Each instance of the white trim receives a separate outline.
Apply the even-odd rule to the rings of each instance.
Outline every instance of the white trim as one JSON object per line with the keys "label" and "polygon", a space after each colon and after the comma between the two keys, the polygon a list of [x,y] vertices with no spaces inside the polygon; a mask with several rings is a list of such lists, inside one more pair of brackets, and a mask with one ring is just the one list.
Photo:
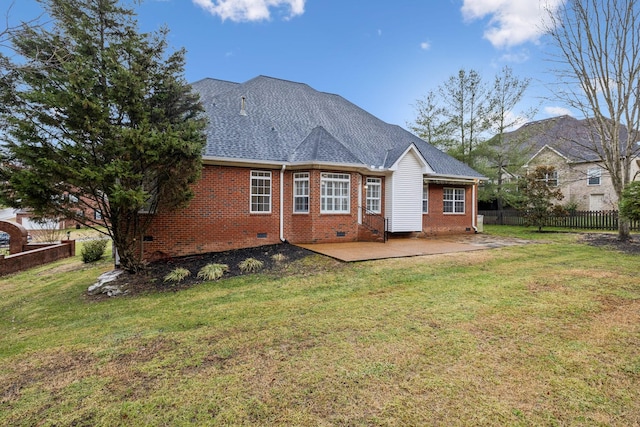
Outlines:
{"label": "white trim", "polygon": [[430,174],[435,172],[414,144],[412,143],[398,158],[394,164],[387,170],[394,171],[398,171],[399,165],[402,161],[410,152],[414,152],[419,161],[421,165],[423,175],[424,174]]}
{"label": "white trim", "polygon": [[[370,177],[366,176],[365,187],[366,188],[365,195],[365,206],[368,211],[379,214],[382,212],[382,179],[379,177]],[[378,189],[378,193],[377,198],[369,198],[369,189],[370,191],[369,185],[376,186]],[[377,209],[369,209],[369,200],[373,201],[377,200],[378,205]],[[369,182],[369,180],[374,180],[377,182]]]}
{"label": "white trim", "polygon": [[[273,197],[272,178],[272,171],[256,170],[250,170],[250,196],[249,200],[250,208],[249,212],[252,214],[271,214],[272,212]],[[266,180],[269,182],[269,188],[268,199],[269,197],[268,209],[267,211],[259,210],[253,210],[253,200],[254,196],[259,197],[265,197],[268,195],[254,194],[253,191],[253,179]],[[267,174],[269,175],[254,176],[254,173]]]}
{"label": "white trim", "polygon": [[280,238],[281,242],[285,242],[284,231],[284,176],[286,165],[283,164],[280,173],[280,186],[279,209],[279,218]]}
{"label": "white trim", "polygon": [[[429,198],[430,200],[429,194],[430,196],[429,189],[429,183],[423,180],[422,189],[422,205],[421,203],[422,209],[422,214],[428,214],[429,212]],[[425,212],[424,207],[424,205],[426,199],[427,205],[427,209]],[[427,198],[425,199],[424,194],[425,196],[425,188],[426,186],[426,190]]]}
{"label": "white trim", "polygon": [[[466,212],[466,188],[462,187],[443,187],[443,215],[464,215]],[[456,210],[456,203],[459,203],[460,201],[457,197],[457,192],[462,191],[462,197],[463,209],[461,213]],[[453,199],[445,199],[446,190],[453,190]],[[445,211],[445,201],[452,203],[452,211],[450,212]]]}
{"label": "white trim", "polygon": [[[297,215],[298,214],[310,214],[310,173],[305,171],[301,171],[299,172],[292,172],[292,181],[293,195],[292,193],[293,200],[292,213]],[[306,196],[307,206],[306,211],[302,210],[296,210],[296,198],[302,198]],[[305,182],[306,180],[307,186],[306,185],[307,195],[300,195],[296,193],[296,184],[299,182]],[[301,177],[302,175],[306,175],[306,177]],[[283,164],[283,168],[285,167]]]}
{"label": "white trim", "polygon": [[[320,214],[349,214],[351,211],[351,174],[347,173],[329,172],[322,172],[320,175]],[[336,189],[333,184],[340,183],[347,183],[347,190],[346,195],[340,194],[334,194],[328,195],[324,193],[331,182],[332,192]],[[343,210],[341,202],[339,209],[335,209],[335,201],[342,202],[346,196],[347,208]],[[323,208],[323,203],[329,200],[331,200],[332,209]],[[338,189],[341,193],[343,189],[342,186],[338,186]]]}
{"label": "white trim", "polygon": [[[591,187],[595,187],[603,185],[602,184],[602,168],[597,166],[592,168],[587,169],[587,185]],[[592,178],[598,178],[598,183],[593,184],[589,182]]]}
{"label": "white trim", "polygon": [[543,150],[548,149],[550,150],[562,158],[569,164],[570,160],[567,156],[564,155],[556,149],[547,144],[546,144],[538,150],[533,156],[532,155],[523,167],[528,168],[531,161],[537,157]]}

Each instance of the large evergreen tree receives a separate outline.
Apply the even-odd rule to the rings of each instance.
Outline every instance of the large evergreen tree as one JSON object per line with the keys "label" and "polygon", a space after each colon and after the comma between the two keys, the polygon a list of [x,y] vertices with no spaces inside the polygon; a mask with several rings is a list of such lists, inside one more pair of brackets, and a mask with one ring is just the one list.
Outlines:
{"label": "large evergreen tree", "polygon": [[[47,28],[28,25],[11,37],[13,48],[20,56],[19,60],[9,65],[16,80],[10,93],[9,112],[4,118],[8,126],[0,173],[0,181],[7,181],[0,191],[1,198],[11,206],[29,208],[38,216],[73,218],[90,227],[104,226],[118,251],[122,268],[137,272],[143,265],[138,247],[150,215],[139,215],[142,210],[171,209],[185,205],[192,195],[190,185],[200,176],[201,152],[205,142],[204,127],[199,100],[183,79],[185,50],[167,53],[166,30],[150,34],[140,33],[132,9],[121,6],[118,0],[40,0],[52,22]],[[99,219],[80,214],[86,207],[101,212]]]}

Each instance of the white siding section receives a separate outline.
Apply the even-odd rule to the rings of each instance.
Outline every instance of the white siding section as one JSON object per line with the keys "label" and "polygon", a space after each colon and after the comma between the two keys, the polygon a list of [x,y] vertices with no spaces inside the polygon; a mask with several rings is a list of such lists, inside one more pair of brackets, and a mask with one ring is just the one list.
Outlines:
{"label": "white siding section", "polygon": [[422,204],[423,164],[420,159],[416,154],[414,150],[409,150],[405,155],[397,164],[397,168],[389,179],[386,180],[386,204],[389,215],[389,231],[394,232],[401,232],[422,231]]}

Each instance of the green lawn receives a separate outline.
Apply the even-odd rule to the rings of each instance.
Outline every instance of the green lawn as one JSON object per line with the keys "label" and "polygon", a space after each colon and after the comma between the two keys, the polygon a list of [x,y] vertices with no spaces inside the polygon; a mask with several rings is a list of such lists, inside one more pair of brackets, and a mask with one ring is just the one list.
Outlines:
{"label": "green lawn", "polygon": [[640,425],[640,257],[587,246],[573,233],[535,233],[519,228],[484,227],[487,232],[539,240],[534,244],[475,252],[343,264],[315,255],[287,268],[296,273],[282,279],[268,273],[204,283],[184,291],[91,301],[82,294],[99,274],[110,269],[109,260],[86,267],[78,257],[0,279],[0,425],[24,426],[205,425],[387,426],[548,425]]}

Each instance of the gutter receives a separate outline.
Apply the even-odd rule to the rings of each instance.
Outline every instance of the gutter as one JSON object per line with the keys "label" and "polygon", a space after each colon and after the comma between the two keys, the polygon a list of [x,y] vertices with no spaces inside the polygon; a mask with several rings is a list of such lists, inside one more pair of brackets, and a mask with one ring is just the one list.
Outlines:
{"label": "gutter", "polygon": [[472,227],[476,235],[479,232],[477,226],[477,194],[478,180],[475,180],[475,182],[473,186],[472,195],[473,204],[472,207]]}
{"label": "gutter", "polygon": [[280,173],[280,204],[279,215],[280,215],[279,222],[279,229],[280,239],[283,244],[286,240],[284,236],[284,173],[286,168],[286,164],[282,164],[282,167]]}

